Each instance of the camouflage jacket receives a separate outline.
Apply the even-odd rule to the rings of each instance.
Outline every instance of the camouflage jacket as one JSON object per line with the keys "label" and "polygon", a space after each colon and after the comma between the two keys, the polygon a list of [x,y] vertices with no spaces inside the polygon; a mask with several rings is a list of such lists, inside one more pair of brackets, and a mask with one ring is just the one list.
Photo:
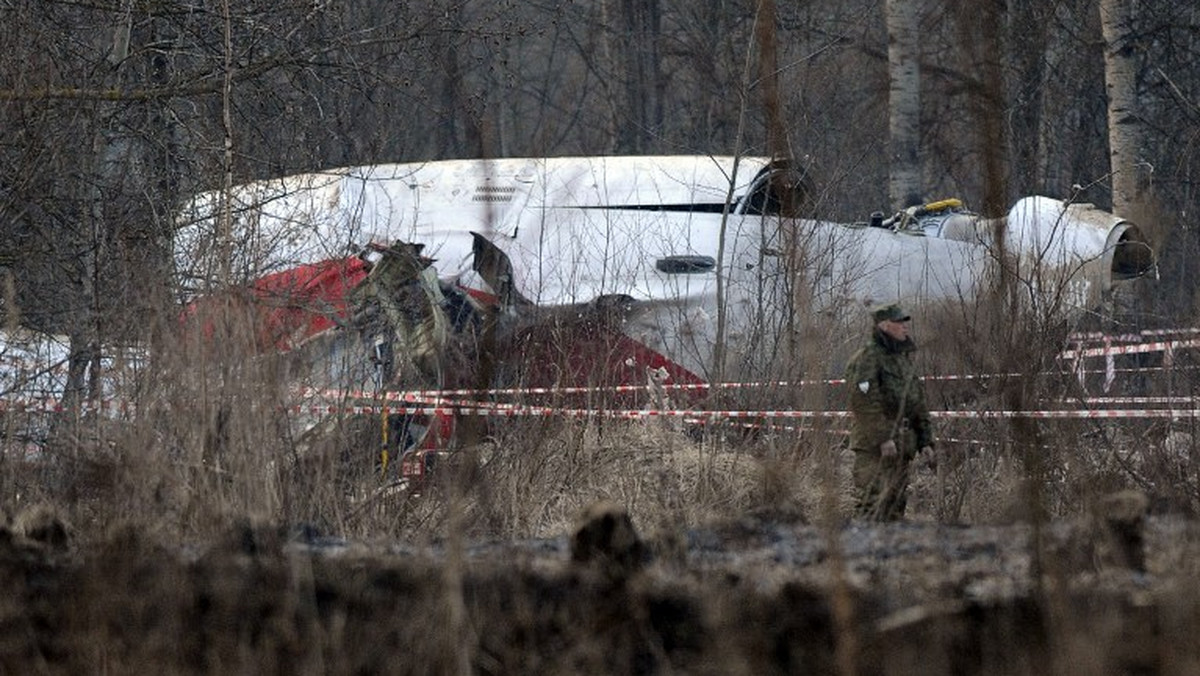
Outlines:
{"label": "camouflage jacket", "polygon": [[849,408],[852,414],[850,445],[852,449],[874,451],[891,438],[903,452],[911,457],[921,448],[933,445],[932,428],[923,386],[911,357],[916,348],[912,340],[898,342],[876,328],[869,340],[851,357],[846,370],[846,386],[849,390]]}

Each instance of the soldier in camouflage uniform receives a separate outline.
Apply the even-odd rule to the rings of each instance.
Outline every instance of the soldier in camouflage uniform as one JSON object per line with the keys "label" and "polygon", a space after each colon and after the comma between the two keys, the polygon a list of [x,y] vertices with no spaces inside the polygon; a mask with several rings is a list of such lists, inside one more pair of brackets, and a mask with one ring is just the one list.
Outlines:
{"label": "soldier in camouflage uniform", "polygon": [[873,311],[874,327],[870,338],[851,358],[846,371],[846,385],[849,389],[849,407],[852,414],[850,445],[855,454],[853,474],[856,491],[856,516],[872,520],[889,521],[902,519],[906,506],[910,464],[918,452],[932,453],[932,429],[923,386],[911,358],[917,346],[909,336],[909,315],[896,305],[887,305]]}

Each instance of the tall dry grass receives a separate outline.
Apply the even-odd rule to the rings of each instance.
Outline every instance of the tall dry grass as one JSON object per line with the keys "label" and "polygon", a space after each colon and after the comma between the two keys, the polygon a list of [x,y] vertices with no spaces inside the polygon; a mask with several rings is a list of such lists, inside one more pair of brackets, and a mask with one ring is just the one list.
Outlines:
{"label": "tall dry grass", "polygon": [[[483,420],[484,440],[466,448],[449,441],[429,482],[398,486],[395,471],[382,477],[379,466],[382,429],[378,413],[313,415],[294,409],[330,403],[299,400],[293,389],[309,375],[291,358],[261,352],[248,315],[233,312],[221,335],[184,338],[155,353],[130,396],[137,412],[124,418],[88,413],[55,428],[36,461],[25,462],[14,437],[5,438],[4,479],[9,510],[46,500],[63,506],[85,534],[99,532],[105,523],[137,520],[182,539],[203,537],[245,515],[351,537],[438,538],[446,522],[446,485],[454,482],[464,503],[462,527],[473,537],[540,537],[562,533],[581,506],[605,498],[626,505],[646,527],[684,527],[760,509],[783,510],[813,521],[845,520],[849,498],[843,421],[825,419],[720,421],[699,425],[673,420],[519,418]],[[961,523],[985,523],[1016,519],[1040,510],[1052,518],[1083,514],[1095,498],[1127,487],[1149,493],[1157,510],[1194,514],[1200,503],[1200,460],[1187,420],[1089,419],[1023,421],[953,418],[938,420],[939,466],[915,468],[911,519]],[[922,371],[971,378],[927,383],[931,408],[973,411],[1083,405],[1078,377],[1055,359],[1070,327],[1060,324],[1003,325],[986,306],[925,307],[915,323]],[[820,409],[844,405],[838,388],[807,387],[723,392],[721,408]],[[1195,389],[1191,362],[1179,357],[1171,369],[1142,375],[1122,391],[1150,393],[1188,393]],[[808,373],[837,376],[831,355],[815,347]],[[592,399],[596,408],[630,406]],[[304,416],[321,423],[305,433]],[[782,379],[805,377],[797,370]]]}
{"label": "tall dry grass", "polygon": [[[206,636],[194,644],[213,651],[201,673],[249,663],[270,668],[300,663],[327,673],[364,665],[364,658],[347,648],[349,625],[366,632],[352,608],[337,607],[347,625],[329,624],[320,607],[321,589],[364,595],[369,604],[402,597],[446,631],[409,628],[371,637],[419,647],[411,659],[450,674],[490,663],[528,667],[535,656],[558,673],[613,672],[647,657],[635,650],[613,666],[604,639],[589,645],[583,634],[639,643],[594,618],[558,636],[575,650],[573,666],[555,661],[529,637],[502,648],[477,622],[483,616],[480,585],[515,585],[530,595],[516,611],[492,595],[488,612],[525,612],[514,626],[547,629],[536,599],[584,595],[605,613],[624,612],[577,586],[480,576],[465,554],[470,543],[565,536],[584,507],[600,499],[624,505],[641,531],[665,543],[695,529],[752,515],[787,523],[822,524],[822,537],[834,543],[850,517],[849,460],[839,422],[763,420],[697,426],[669,420],[521,418],[489,420],[473,445],[449,446],[426,482],[404,484],[380,470],[381,418],[376,414],[327,415],[317,431],[300,437],[293,384],[304,377],[293,361],[261,353],[245,316],[219,335],[178,340],[156,353],[134,392],[137,415],[119,419],[89,413],[58,427],[34,462],[3,454],[5,509],[15,514],[34,504],[50,503],[70,526],[78,549],[106,567],[87,580],[85,617],[108,630],[77,630],[115,671],[174,662],[177,645],[164,635],[127,653],[111,652],[122,634],[104,623],[110,610],[122,608],[144,624],[163,616],[179,631],[217,632],[205,622],[228,622],[242,634]],[[1086,518],[1096,501],[1118,489],[1138,489],[1151,497],[1153,513],[1195,516],[1200,468],[1191,430],[1178,421],[1046,420],[1019,429],[1010,420],[939,420],[939,465],[915,467],[909,518],[948,524],[1053,523]],[[987,309],[928,308],[918,315],[919,358],[925,372],[990,376],[928,386],[934,409],[999,410],[1018,402],[1079,401],[1077,377],[1055,370],[1054,356],[1070,327],[1045,323],[1014,327],[995,323]],[[674,607],[670,627],[686,626],[694,615],[725,629],[769,616],[784,624],[801,618],[858,656],[876,650],[881,636],[865,625],[858,578],[833,576],[835,590],[770,586],[782,595],[741,607],[746,591],[707,585],[639,591],[649,617]],[[440,565],[358,580],[344,589],[308,569],[308,559],[253,561],[265,552],[277,550],[288,534],[337,536],[355,542],[434,544],[445,553]],[[1072,627],[1098,625],[1066,592],[1079,578],[1054,568],[1055,549],[1034,537],[1047,582],[1031,606],[1056,665],[1068,664],[1094,645]],[[173,584],[185,591],[176,611],[138,602],[134,574],[145,557],[173,556],[214,541],[234,558],[152,574],[148,593],[168,597]],[[723,395],[722,408],[818,408],[839,405],[837,389],[785,389]],[[1170,605],[1156,606],[1163,641],[1182,640],[1171,626],[1197,626],[1197,596],[1182,585]],[[1184,552],[1157,555],[1152,573],[1173,584],[1200,572]],[[1170,374],[1172,392],[1191,391],[1192,373],[1181,359]],[[833,369],[818,345],[798,362],[819,373]],[[737,650],[771,650],[752,637],[732,634],[720,640]],[[247,610],[237,597],[255,600],[266,631],[237,616]],[[1191,653],[1174,650],[1167,673],[1187,673]],[[6,618],[28,611],[27,598],[5,606]],[[1095,663],[1088,673],[1115,673],[1111,662]],[[257,584],[283,596],[262,598],[248,587]],[[306,613],[323,621],[286,628]],[[201,613],[195,604],[204,597],[218,605]],[[592,402],[605,409],[629,405],[615,400]],[[365,664],[388,664],[386,650]],[[937,588],[935,579],[912,586]],[[815,619],[801,608],[821,608]],[[838,571],[836,548],[829,565]]]}

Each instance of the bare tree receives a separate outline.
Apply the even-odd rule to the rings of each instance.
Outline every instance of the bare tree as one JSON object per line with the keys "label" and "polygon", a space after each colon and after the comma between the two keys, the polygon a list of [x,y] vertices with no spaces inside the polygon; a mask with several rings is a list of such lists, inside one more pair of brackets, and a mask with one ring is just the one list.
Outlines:
{"label": "bare tree", "polygon": [[1048,19],[1053,10],[1037,0],[1015,0],[1009,4],[1004,30],[1006,35],[1005,46],[1011,53],[1007,60],[1010,74],[1007,80],[1006,93],[1011,111],[1011,159],[1014,169],[1011,173],[1012,189],[1014,193],[1023,195],[1037,192],[1037,186],[1045,184],[1046,150],[1043,123],[1045,116],[1044,99],[1049,96],[1051,69],[1050,64],[1058,61],[1056,52],[1064,47],[1059,42],[1048,39],[1054,23]]}
{"label": "bare tree", "polygon": [[662,13],[662,0],[622,0],[623,31],[622,48],[625,64],[626,99],[629,103],[629,121],[625,128],[622,151],[645,154],[654,144],[657,137],[661,134],[664,121],[662,99],[665,89],[665,83],[661,73]]}
{"label": "bare tree", "polygon": [[891,84],[889,91],[889,198],[894,209],[921,202],[923,193],[920,148],[920,33],[919,0],[887,0],[886,5],[888,40],[888,61]]}
{"label": "bare tree", "polygon": [[[64,273],[72,300],[86,294],[83,278],[99,279],[98,300],[119,296],[143,306],[136,274],[117,273],[116,265],[163,274],[174,196],[219,187],[229,166],[234,182],[335,166],[456,156],[636,152],[728,152],[738,145],[741,73],[757,2],[611,1],[589,5],[441,0],[398,5],[381,0],[346,3],[231,3],[231,68],[226,67],[218,3],[2,3],[7,58],[0,87],[6,168],[0,204],[7,215],[4,259],[27,269],[39,260]],[[977,209],[990,199],[992,169],[1007,175],[1000,210],[1019,192],[1069,193],[1070,185],[1097,186],[1105,172],[1103,78],[1095,3],[1065,0],[1048,9],[1030,0],[1008,3],[988,31],[1003,33],[1002,97],[982,101],[983,78],[970,62],[949,2],[893,0],[879,13],[879,3],[818,1],[780,6],[775,24],[777,108],[745,120],[746,151],[807,156],[823,217],[857,220],[886,201],[902,203],[926,194],[962,196]],[[1122,153],[1139,170],[1152,166],[1166,212],[1188,208],[1197,184],[1187,125],[1195,114],[1196,8],[1139,5],[1137,96],[1126,110],[1142,121],[1140,149]],[[1006,154],[995,167],[978,154],[976,104],[996,107]],[[27,319],[49,327],[55,294],[31,299],[27,274],[14,276]],[[231,160],[224,153],[226,109],[237,141]],[[160,258],[153,266],[124,266],[149,250]],[[64,232],[87,232],[87,245],[67,246]],[[96,253],[97,273],[74,268]],[[112,327],[117,315],[104,308],[95,316]],[[231,70],[229,106],[223,103],[224,78]],[[76,314],[65,310],[56,314],[60,329]]]}
{"label": "bare tree", "polygon": [[1118,213],[1128,214],[1141,202],[1148,183],[1148,176],[1142,156],[1143,124],[1137,91],[1140,58],[1139,35],[1134,24],[1133,0],[1101,0],[1100,15],[1105,46],[1104,53],[1105,79],[1108,102],[1107,111],[1113,209]]}

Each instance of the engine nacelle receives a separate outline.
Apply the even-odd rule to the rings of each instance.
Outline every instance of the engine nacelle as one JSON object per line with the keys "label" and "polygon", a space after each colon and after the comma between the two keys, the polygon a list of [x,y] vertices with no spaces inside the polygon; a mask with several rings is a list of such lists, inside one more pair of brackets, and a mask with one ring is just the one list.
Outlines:
{"label": "engine nacelle", "polygon": [[1135,223],[1086,203],[1072,203],[1041,196],[1022,198],[1012,207],[1006,217],[989,219],[954,209],[931,210],[927,215],[918,215],[908,227],[920,229],[927,236],[979,244],[996,250],[1001,244],[1005,253],[1017,262],[1016,275],[1038,293],[1068,292],[1070,304],[1085,307],[1096,307],[1108,302],[1120,286],[1155,271],[1155,258],[1152,249]]}

